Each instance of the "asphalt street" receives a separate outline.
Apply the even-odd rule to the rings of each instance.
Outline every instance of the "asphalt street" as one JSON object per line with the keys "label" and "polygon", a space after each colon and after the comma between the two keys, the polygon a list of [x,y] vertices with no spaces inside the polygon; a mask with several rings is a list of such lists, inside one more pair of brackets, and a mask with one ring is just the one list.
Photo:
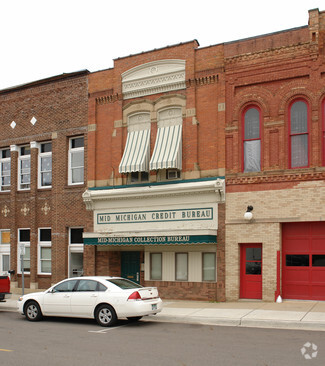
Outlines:
{"label": "asphalt street", "polygon": [[182,324],[163,322],[142,321],[135,323],[120,321],[113,328],[103,328],[97,325],[94,320],[48,318],[36,323],[29,322],[23,317],[14,311],[0,311],[0,364],[8,366],[49,366],[58,365],[81,366],[89,364],[123,366],[130,364],[143,366],[152,365],[162,366],[233,365],[239,366],[266,365],[325,365],[325,351],[324,332],[230,327],[196,324]]}

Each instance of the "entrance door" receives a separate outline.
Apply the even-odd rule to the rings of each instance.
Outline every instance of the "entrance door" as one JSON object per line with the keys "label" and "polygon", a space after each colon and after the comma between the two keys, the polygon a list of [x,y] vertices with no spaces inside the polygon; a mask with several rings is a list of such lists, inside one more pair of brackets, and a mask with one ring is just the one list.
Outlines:
{"label": "entrance door", "polygon": [[140,283],[140,252],[121,252],[121,276],[134,282],[139,283]]}
{"label": "entrance door", "polygon": [[241,262],[240,267],[240,297],[250,299],[262,299],[262,244],[242,244],[240,250]]}

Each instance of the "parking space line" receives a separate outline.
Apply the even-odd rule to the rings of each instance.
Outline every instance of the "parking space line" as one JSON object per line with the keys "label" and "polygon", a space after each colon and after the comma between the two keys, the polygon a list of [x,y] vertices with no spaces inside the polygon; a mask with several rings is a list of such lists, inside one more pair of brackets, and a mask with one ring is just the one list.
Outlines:
{"label": "parking space line", "polygon": [[123,324],[125,325],[115,326],[117,327],[107,328],[102,330],[96,331],[87,331],[90,333],[97,333],[101,334],[101,333],[105,334],[107,332],[111,330],[113,330],[129,325],[127,324]]}

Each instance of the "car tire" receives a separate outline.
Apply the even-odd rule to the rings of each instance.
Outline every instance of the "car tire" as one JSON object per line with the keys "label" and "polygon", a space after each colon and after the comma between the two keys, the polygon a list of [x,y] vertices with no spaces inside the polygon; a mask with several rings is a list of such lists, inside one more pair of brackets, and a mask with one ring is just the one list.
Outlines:
{"label": "car tire", "polygon": [[143,317],[141,316],[135,316],[133,317],[127,317],[128,320],[134,322],[138,321]]}
{"label": "car tire", "polygon": [[95,314],[95,318],[98,324],[104,327],[108,327],[113,325],[117,320],[116,312],[115,311],[113,307],[107,304],[101,304],[96,310]]}
{"label": "car tire", "polygon": [[25,306],[24,311],[25,317],[30,321],[37,321],[41,320],[43,316],[39,305],[36,301],[29,301]]}

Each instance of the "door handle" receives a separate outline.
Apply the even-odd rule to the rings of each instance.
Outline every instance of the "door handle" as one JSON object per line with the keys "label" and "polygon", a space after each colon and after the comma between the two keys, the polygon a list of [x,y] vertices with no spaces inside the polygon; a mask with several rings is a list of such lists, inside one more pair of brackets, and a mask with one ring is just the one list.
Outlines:
{"label": "door handle", "polygon": [[139,272],[137,272],[136,275],[136,281],[139,281]]}
{"label": "door handle", "polygon": [[71,296],[69,295],[64,295],[64,298],[69,298]]}

